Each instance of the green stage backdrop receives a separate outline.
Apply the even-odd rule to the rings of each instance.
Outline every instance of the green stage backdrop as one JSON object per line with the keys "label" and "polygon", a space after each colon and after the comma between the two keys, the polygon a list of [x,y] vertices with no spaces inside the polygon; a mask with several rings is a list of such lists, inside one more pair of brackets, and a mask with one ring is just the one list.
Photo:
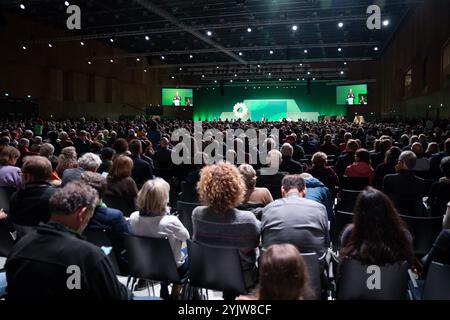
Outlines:
{"label": "green stage backdrop", "polygon": [[261,120],[263,114],[269,120],[278,120],[286,116],[286,112],[298,112],[297,107],[302,112],[312,113],[316,111],[319,115],[336,116],[346,116],[346,106],[340,106],[336,105],[336,86],[327,86],[321,83],[312,83],[311,88],[311,94],[307,94],[306,86],[297,84],[297,88],[267,87],[263,86],[259,89],[252,86],[246,87],[224,87],[224,96],[221,96],[219,86],[214,89],[210,88],[201,88],[194,90],[195,99],[194,112],[194,120],[207,120],[211,121],[215,118],[218,119],[223,112],[232,113],[234,105],[239,102],[243,102],[247,100],[248,106],[254,120]]}
{"label": "green stage backdrop", "polygon": [[186,99],[189,98],[191,102],[191,105],[195,105],[193,103],[193,90],[191,89],[186,89],[166,88],[162,88],[162,105],[165,106],[172,106],[173,104],[173,99],[177,92],[178,92],[180,97],[181,97],[180,106],[185,106],[186,104]]}

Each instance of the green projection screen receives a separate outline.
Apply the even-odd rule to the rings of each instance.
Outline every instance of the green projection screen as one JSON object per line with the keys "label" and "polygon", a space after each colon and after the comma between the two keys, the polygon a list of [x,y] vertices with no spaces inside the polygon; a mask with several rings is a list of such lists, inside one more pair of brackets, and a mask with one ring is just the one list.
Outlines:
{"label": "green projection screen", "polygon": [[367,84],[354,84],[356,85],[336,86],[336,105],[362,105],[367,104]]}
{"label": "green projection screen", "polygon": [[167,88],[162,88],[162,105],[165,106],[193,106],[193,90],[191,89],[168,88]]}

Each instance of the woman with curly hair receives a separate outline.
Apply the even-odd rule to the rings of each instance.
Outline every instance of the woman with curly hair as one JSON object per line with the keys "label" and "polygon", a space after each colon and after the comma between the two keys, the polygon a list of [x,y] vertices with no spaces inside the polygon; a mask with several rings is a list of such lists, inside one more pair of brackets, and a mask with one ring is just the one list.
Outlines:
{"label": "woman with curly hair", "polygon": [[71,146],[70,147],[66,147],[62,149],[61,153],[58,158],[58,163],[56,168],[56,172],[59,177],[62,177],[63,173],[66,169],[75,168],[77,167],[77,155],[75,147]]}
{"label": "woman with curly hair", "polygon": [[240,249],[241,263],[247,288],[250,288],[255,285],[258,275],[255,265],[256,259],[256,249],[259,243],[260,229],[260,223],[256,218],[252,212],[235,209],[244,199],[246,191],[245,185],[237,168],[233,165],[221,162],[217,164],[205,166],[200,173],[200,180],[197,186],[200,199],[204,205],[194,209],[192,217],[193,225],[193,239],[199,243],[210,246],[234,248]]}

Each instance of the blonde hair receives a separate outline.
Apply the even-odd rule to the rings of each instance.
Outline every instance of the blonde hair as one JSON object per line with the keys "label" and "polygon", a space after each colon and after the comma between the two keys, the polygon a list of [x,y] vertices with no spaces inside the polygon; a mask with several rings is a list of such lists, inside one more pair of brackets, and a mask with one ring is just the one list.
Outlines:
{"label": "blonde hair", "polygon": [[252,166],[248,164],[241,164],[238,169],[245,183],[247,190],[250,190],[255,188],[256,182],[256,172]]}
{"label": "blonde hair", "polygon": [[222,213],[229,209],[235,208],[238,205],[243,202],[246,191],[245,185],[237,168],[233,165],[223,162],[219,162],[218,164],[206,166],[201,171],[200,176],[200,180],[197,186],[200,199],[207,206],[217,213]]}
{"label": "blonde hair", "polygon": [[145,183],[141,189],[138,194],[137,201],[137,205],[140,212],[153,213],[159,213],[162,215],[166,212],[168,201],[169,203],[169,196],[170,186],[164,179],[160,178],[155,178],[157,179],[150,180]]}
{"label": "blonde hair", "polygon": [[75,147],[69,146],[71,147],[66,147],[62,149],[61,153],[58,158],[58,162],[56,170],[59,176],[62,176],[63,172],[67,169],[75,167],[77,164],[77,155]]}

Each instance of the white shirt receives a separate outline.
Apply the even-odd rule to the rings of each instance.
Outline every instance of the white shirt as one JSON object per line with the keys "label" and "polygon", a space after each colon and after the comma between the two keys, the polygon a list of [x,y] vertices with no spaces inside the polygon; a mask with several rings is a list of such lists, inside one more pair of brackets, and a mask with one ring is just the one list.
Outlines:
{"label": "white shirt", "polygon": [[139,212],[135,211],[131,215],[129,220],[131,228],[133,234],[140,236],[159,238],[167,237],[169,241],[176,261],[177,267],[179,267],[183,264],[186,257],[181,250],[183,242],[189,239],[189,233],[188,231],[176,216],[166,215],[151,217],[146,217],[140,216]]}

